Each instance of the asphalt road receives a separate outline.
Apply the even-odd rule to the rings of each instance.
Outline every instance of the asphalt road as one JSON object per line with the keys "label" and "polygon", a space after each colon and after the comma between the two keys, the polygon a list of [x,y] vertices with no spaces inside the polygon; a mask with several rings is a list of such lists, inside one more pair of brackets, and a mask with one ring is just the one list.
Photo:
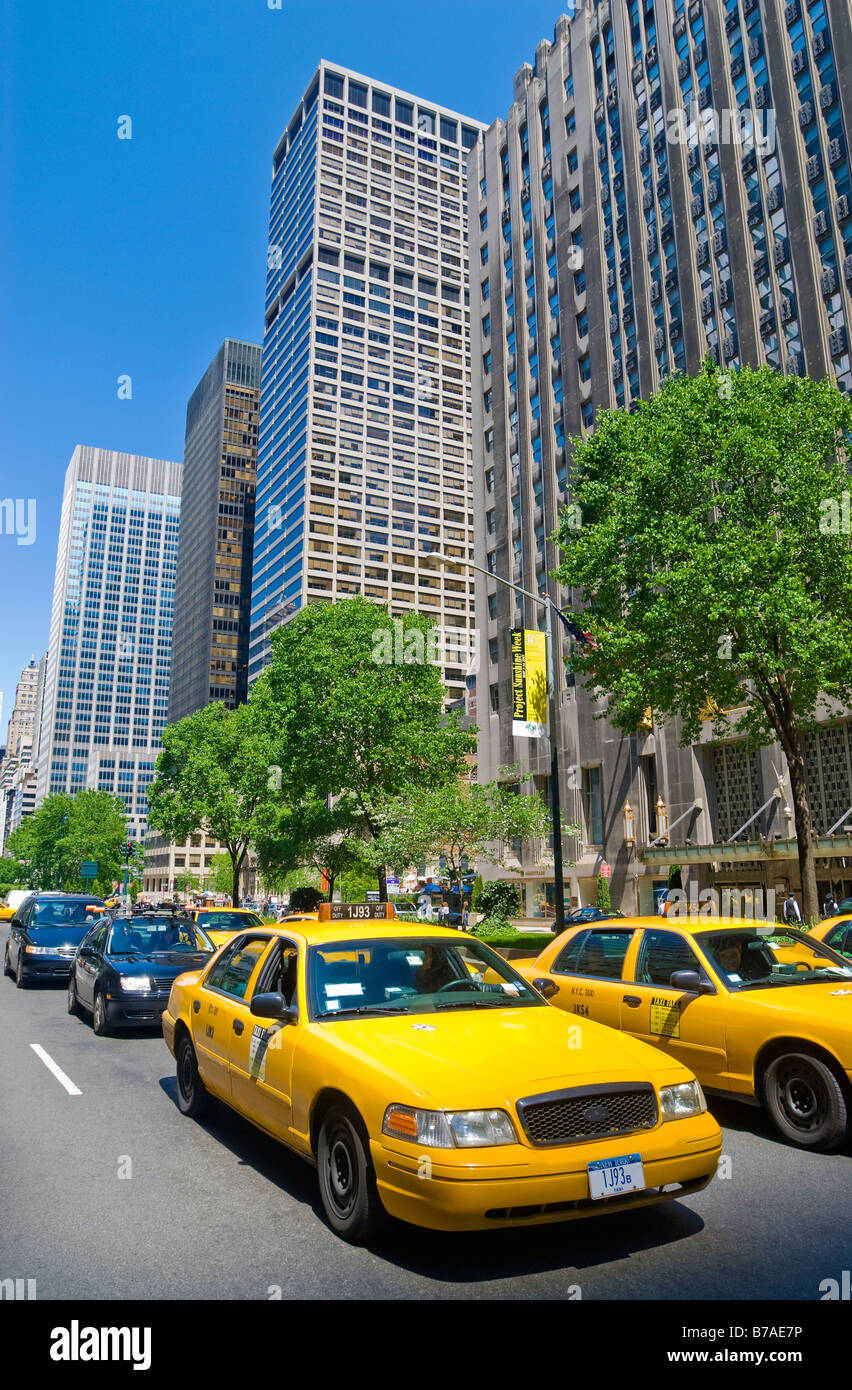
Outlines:
{"label": "asphalt road", "polygon": [[[333,1235],[322,1218],[314,1171],[224,1107],[203,1125],[180,1116],[175,1100],[174,1063],[159,1034],[149,1032],[97,1039],[88,1021],[67,1016],[62,987],[16,990],[12,980],[0,980],[0,1148],[3,1216],[0,1225],[0,1278],[36,1279],[38,1299],[288,1299],[575,1299],[662,1299],[820,1299],[820,1282],[852,1268],[852,1145],[833,1155],[805,1154],[778,1141],[760,1111],[730,1103],[710,1103],[724,1130],[723,1151],[730,1174],[690,1199],[634,1213],[615,1214],[541,1228],[448,1236],[397,1225],[381,1243],[367,1249],[348,1246]],[[30,1045],[38,1043],[81,1093],[69,1094]]]}

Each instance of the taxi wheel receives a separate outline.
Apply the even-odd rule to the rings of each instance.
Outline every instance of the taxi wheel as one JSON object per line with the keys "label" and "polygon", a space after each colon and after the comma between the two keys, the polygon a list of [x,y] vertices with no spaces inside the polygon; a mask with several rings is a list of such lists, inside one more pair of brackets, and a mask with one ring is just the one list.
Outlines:
{"label": "taxi wheel", "polygon": [[177,1103],[181,1113],[191,1118],[200,1118],[209,1113],[213,1105],[213,1099],[204,1086],[199,1073],[194,1048],[188,1035],[184,1034],[178,1043],[176,1054],[177,1082]]}
{"label": "taxi wheel", "polygon": [[99,1036],[108,1036],[111,1031],[102,990],[97,990],[94,998],[92,1026],[94,1033]]}
{"label": "taxi wheel", "polygon": [[383,1221],[384,1211],[379,1197],[370,1157],[359,1127],[347,1111],[341,1108],[333,1108],[324,1118],[320,1131],[318,1149],[318,1174],[321,1198],[327,1219],[334,1232],[351,1243],[362,1243],[377,1233]]}
{"label": "taxi wheel", "polygon": [[81,1011],[76,989],[76,985],[73,973],[69,975],[67,995],[67,1013],[74,1016],[80,1016]]}
{"label": "taxi wheel", "polygon": [[768,1067],[764,1082],[764,1098],[773,1122],[780,1133],[800,1147],[827,1151],[835,1148],[843,1141],[847,1127],[847,1108],[844,1095],[837,1078],[827,1065],[811,1054],[790,1054],[779,1055]]}

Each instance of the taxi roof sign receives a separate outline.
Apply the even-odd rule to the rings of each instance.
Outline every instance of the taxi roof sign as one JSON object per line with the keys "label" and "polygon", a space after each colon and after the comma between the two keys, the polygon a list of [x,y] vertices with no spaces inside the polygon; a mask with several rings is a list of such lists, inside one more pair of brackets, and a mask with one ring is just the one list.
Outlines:
{"label": "taxi roof sign", "polygon": [[391,920],[396,916],[393,904],[377,902],[355,903],[326,903],[318,904],[318,922],[346,921]]}

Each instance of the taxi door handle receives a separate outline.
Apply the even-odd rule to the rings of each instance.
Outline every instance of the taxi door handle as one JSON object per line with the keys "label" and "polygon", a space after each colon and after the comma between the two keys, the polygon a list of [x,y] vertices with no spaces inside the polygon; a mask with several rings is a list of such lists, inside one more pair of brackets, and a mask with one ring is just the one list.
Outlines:
{"label": "taxi door handle", "polygon": [[625,995],[623,998],[623,1002],[632,1008],[640,1007],[641,999],[639,996],[631,995]]}
{"label": "taxi door handle", "polygon": [[200,1012],[200,1001],[196,999],[193,1002],[193,1011],[196,1013]]}
{"label": "taxi door handle", "polygon": [[244,1030],[244,1025],[242,1021],[236,1018],[233,1022],[233,1029],[237,1035],[241,1035]]}

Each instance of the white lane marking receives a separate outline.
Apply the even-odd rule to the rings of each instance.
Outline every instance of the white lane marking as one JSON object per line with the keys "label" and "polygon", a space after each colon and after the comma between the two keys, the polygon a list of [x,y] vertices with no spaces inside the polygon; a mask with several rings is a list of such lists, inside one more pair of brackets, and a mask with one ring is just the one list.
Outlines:
{"label": "white lane marking", "polygon": [[54,1076],[70,1095],[82,1095],[81,1091],[42,1047],[38,1044],[30,1044],[31,1048]]}

